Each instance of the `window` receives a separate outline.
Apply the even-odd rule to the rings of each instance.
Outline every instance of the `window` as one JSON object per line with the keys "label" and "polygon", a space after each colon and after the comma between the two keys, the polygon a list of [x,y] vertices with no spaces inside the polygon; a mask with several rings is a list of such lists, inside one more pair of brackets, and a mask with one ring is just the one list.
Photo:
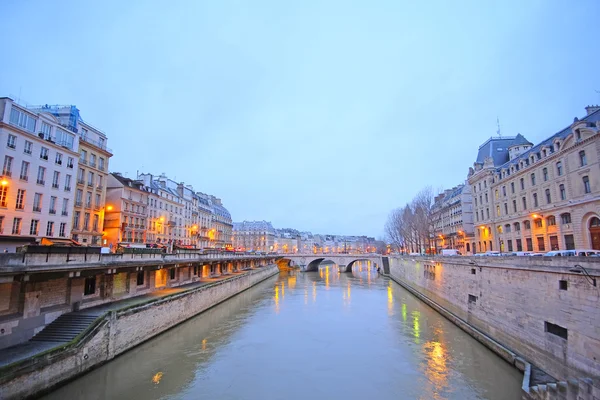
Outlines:
{"label": "window", "polygon": [[8,186],[6,185],[4,186],[0,186],[0,207],[7,207],[7,202]]}
{"label": "window", "polygon": [[563,173],[562,162],[560,161],[556,163],[557,174],[558,176],[562,176]]}
{"label": "window", "polygon": [[94,178],[94,173],[90,171],[88,171],[88,178],[87,182],[88,186],[93,186]]}
{"label": "window", "polygon": [[98,209],[101,205],[101,195],[97,193],[95,197],[95,205]]}
{"label": "window", "polygon": [[20,235],[21,231],[21,228],[22,218],[15,217],[13,220],[12,233],[14,235]]}
{"label": "window", "polygon": [[92,153],[91,155],[90,153],[90,164],[92,167],[96,167],[96,155]]}
{"label": "window", "polygon": [[560,184],[559,187],[560,196],[561,200],[566,200],[566,192],[564,184]]}
{"label": "window", "polygon": [[29,234],[35,236],[39,235],[38,234],[39,224],[39,220],[33,219],[31,221],[30,230]]}
{"label": "window", "polygon": [[500,206],[498,205],[497,204],[496,209],[497,216],[500,216],[501,215]]}
{"label": "window", "polygon": [[68,157],[67,160],[67,168],[69,168],[73,169],[74,167],[74,158],[72,157]]}
{"label": "window", "polygon": [[503,186],[502,189],[503,195],[505,198],[507,194],[506,190],[506,186]]}
{"label": "window", "polygon": [[504,203],[504,209],[505,215],[508,215],[508,203]]}
{"label": "window", "polygon": [[2,175],[8,177],[12,176],[12,169],[13,157],[9,156],[5,156],[4,161]]}
{"label": "window", "polygon": [[28,174],[30,162],[22,161],[21,169],[20,174],[20,180],[27,181],[28,181]]}
{"label": "window", "polygon": [[574,250],[575,248],[574,236],[571,234],[567,234],[569,235],[564,235],[565,246],[567,250]]}
{"label": "window", "polygon": [[548,170],[547,168],[543,168],[543,179],[544,181],[548,181]]}
{"label": "window", "polygon": [[526,238],[526,244],[527,248],[526,251],[533,251],[532,238]]}
{"label": "window", "polygon": [[66,191],[70,191],[71,189],[71,182],[72,176],[69,174],[68,173],[65,177],[65,181],[64,190]]}
{"label": "window", "polygon": [[506,224],[504,228],[504,231],[507,233],[511,232],[511,226],[510,224]]}
{"label": "window", "polygon": [[510,183],[511,189],[511,193],[514,194],[515,192],[515,187],[514,182],[512,182]]}
{"label": "window", "polygon": [[48,221],[47,226],[46,236],[51,237],[54,235],[54,222],[52,221]]}
{"label": "window", "polygon": [[56,171],[54,171],[53,175],[52,188],[56,188],[57,189],[59,188],[59,184],[60,172]]}
{"label": "window", "polygon": [[533,186],[537,185],[536,184],[535,174],[533,174],[535,173],[531,174],[531,185]]}
{"label": "window", "polygon": [[86,200],[85,207],[90,208],[92,207],[92,193],[88,191],[87,193],[86,191]]}
{"label": "window", "polygon": [[547,226],[552,226],[556,225],[556,221],[555,216],[549,216],[547,219]]}
{"label": "window", "polygon": [[76,206],[81,206],[82,204],[82,199],[83,193],[81,189],[77,189],[76,194]]}
{"label": "window", "polygon": [[83,230],[89,230],[89,225],[90,215],[89,213],[85,213],[84,215]]}
{"label": "window", "polygon": [[50,139],[51,139],[51,125],[45,122],[42,122],[41,131],[43,139],[47,140]]}
{"label": "window", "polygon": [[512,201],[513,208],[513,212],[516,213],[517,211],[517,201],[515,200]]}
{"label": "window", "polygon": [[7,146],[8,148],[15,149],[16,147],[16,139],[17,139],[15,135],[9,134],[7,140]]}
{"label": "window", "polygon": [[80,211],[75,211],[74,213],[73,224],[73,228],[75,229],[79,229],[80,225]]}
{"label": "window", "polygon": [[569,213],[564,213],[560,215],[561,219],[561,224],[569,224],[572,222],[571,218],[571,214]]}
{"label": "window", "polygon": [[526,221],[523,221],[524,228],[525,230],[529,230],[531,229],[530,222],[529,220],[524,220]]}
{"label": "window", "polygon": [[69,204],[69,200],[68,198],[64,198],[63,201],[61,215],[64,216],[68,216]]}
{"label": "window", "polygon": [[556,236],[551,236],[549,237],[550,243],[550,250],[554,251],[559,250],[558,237]]}
{"label": "window", "polygon": [[80,163],[87,165],[87,151],[85,150],[81,150],[80,157]]}
{"label": "window", "polygon": [[495,198],[498,199],[499,197],[499,192],[497,188],[495,191]]}
{"label": "window", "polygon": [[544,238],[542,237],[537,237],[538,251],[542,252],[545,251],[545,247]]}
{"label": "window", "polygon": [[20,127],[30,132],[35,132],[35,127],[36,123],[35,119],[31,116],[22,111],[12,107],[10,117],[10,123]]}
{"label": "window", "polygon": [[18,189],[15,208],[18,209],[22,210],[24,209],[25,195],[26,193],[24,189]]}
{"label": "window", "polygon": [[58,165],[62,165],[62,160],[63,156],[62,153],[57,152],[55,158],[55,163]]}
{"label": "window", "polygon": [[49,154],[49,149],[44,147],[41,147],[40,154],[40,159],[47,160],[48,160]]}
{"label": "window", "polygon": [[487,181],[482,182],[484,183],[484,188],[487,188]]}
{"label": "window", "polygon": [[105,139],[101,137],[99,139],[99,147],[103,149],[105,149]]}
{"label": "window", "polygon": [[97,187],[100,189],[102,189],[103,185],[103,177],[99,175],[96,177],[98,178],[97,181]]}
{"label": "window", "polygon": [[49,213],[52,214],[56,214],[56,207],[57,197],[55,196],[51,196],[50,200]]}
{"label": "window", "polygon": [[26,154],[32,154],[32,151],[33,143],[29,141],[25,141],[24,152]]}
{"label": "window", "polygon": [[84,182],[85,170],[83,168],[79,168],[77,178],[78,183],[83,184]]}
{"label": "window", "polygon": [[104,171],[105,165],[105,159],[101,157],[99,157],[99,169],[103,171]]}
{"label": "window", "polygon": [[85,279],[84,288],[84,295],[91,295],[95,293],[96,289],[96,279],[95,275],[90,277],[86,277]]}
{"label": "window", "polygon": [[486,208],[486,211],[487,219],[491,219],[490,218],[489,208]]}
{"label": "window", "polygon": [[170,275],[170,279],[172,280],[176,279],[176,270],[175,268],[171,268],[169,271]]}
{"label": "window", "polygon": [[533,199],[534,207],[538,207],[538,200],[537,193],[533,193]]}
{"label": "window", "polygon": [[44,185],[45,183],[45,175],[46,169],[47,168],[39,166],[41,167],[38,167],[37,182],[37,184]]}
{"label": "window", "polygon": [[560,337],[566,340],[568,340],[568,330],[565,328],[558,325],[553,324],[547,321],[545,321],[545,331],[552,334]]}
{"label": "window", "polygon": [[584,166],[587,165],[587,161],[585,151],[581,150],[579,153],[580,166]]}
{"label": "window", "polygon": [[517,232],[521,231],[520,230],[520,224],[519,222],[515,222],[514,225],[514,230]]}
{"label": "window", "polygon": [[471,304],[476,304],[477,298],[478,297],[470,294],[468,296],[468,303]]}
{"label": "window", "polygon": [[99,216],[98,214],[94,214],[93,223],[93,231],[98,231],[99,227]]}
{"label": "window", "polygon": [[59,237],[66,237],[66,223],[62,222],[59,226]]}
{"label": "window", "polygon": [[582,179],[583,181],[584,189],[584,193],[589,194],[587,193],[591,193],[591,188],[588,176],[584,176]]}
{"label": "window", "polygon": [[510,240],[507,240],[508,251],[511,252],[513,251],[513,247],[512,240],[508,239]]}
{"label": "window", "polygon": [[485,202],[488,203],[488,194],[486,191],[485,196]]}
{"label": "window", "polygon": [[537,218],[539,219],[534,220],[534,224],[536,228],[541,228],[543,227],[543,223],[541,218]]}
{"label": "window", "polygon": [[565,280],[559,280],[559,290],[568,290],[568,282]]}
{"label": "window", "polygon": [[476,208],[477,206],[477,197],[474,197],[474,201]]}
{"label": "window", "polygon": [[145,272],[143,271],[138,271],[137,274],[137,285],[140,286],[144,285],[144,280]]}
{"label": "window", "polygon": [[550,204],[551,202],[551,196],[550,189],[546,189],[545,192],[545,193],[547,204]]}
{"label": "window", "polygon": [[41,212],[42,198],[42,194],[40,193],[36,193],[34,194],[33,211],[36,212]]}
{"label": "window", "polygon": [[524,190],[525,188],[524,182],[524,178],[520,178],[520,184],[521,190]]}

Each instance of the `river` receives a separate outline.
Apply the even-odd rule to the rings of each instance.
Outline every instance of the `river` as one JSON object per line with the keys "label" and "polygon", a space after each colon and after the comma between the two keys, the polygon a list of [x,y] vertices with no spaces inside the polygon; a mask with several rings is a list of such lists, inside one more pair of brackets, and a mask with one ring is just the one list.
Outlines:
{"label": "river", "polygon": [[323,265],[318,272],[281,273],[118,357],[110,362],[63,386],[43,398],[47,400],[82,399],[141,399],[378,399],[519,399],[522,375],[507,363],[392,281],[379,275],[366,263],[358,263],[352,273],[338,273],[335,265]]}

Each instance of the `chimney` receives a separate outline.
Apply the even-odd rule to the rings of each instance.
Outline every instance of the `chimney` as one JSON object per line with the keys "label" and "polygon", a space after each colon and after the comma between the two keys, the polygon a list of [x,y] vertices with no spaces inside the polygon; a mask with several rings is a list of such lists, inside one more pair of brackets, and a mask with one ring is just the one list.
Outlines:
{"label": "chimney", "polygon": [[592,105],[585,107],[588,116],[597,111],[600,110],[600,105]]}

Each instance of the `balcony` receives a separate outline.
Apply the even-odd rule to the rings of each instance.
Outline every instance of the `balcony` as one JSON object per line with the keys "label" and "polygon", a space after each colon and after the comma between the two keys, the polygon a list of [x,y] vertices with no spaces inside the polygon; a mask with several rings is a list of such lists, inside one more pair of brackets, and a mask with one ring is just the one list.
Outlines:
{"label": "balcony", "polygon": [[89,187],[93,187],[93,182],[88,182],[87,185]]}
{"label": "balcony", "polygon": [[45,180],[39,179],[37,179],[37,184],[41,185],[45,185]]}
{"label": "balcony", "polygon": [[79,163],[83,165],[87,165],[87,160],[80,158]]}
{"label": "balcony", "polygon": [[52,188],[57,189],[59,189],[59,184],[57,183],[53,183],[52,186]]}
{"label": "balcony", "polygon": [[34,212],[41,212],[41,207],[39,206],[34,206],[33,209]]}
{"label": "balcony", "polygon": [[54,162],[58,165],[62,165],[62,160],[57,160]]}
{"label": "balcony", "polygon": [[69,163],[68,165],[67,163],[67,168],[73,169],[74,168],[74,164],[73,163]]}
{"label": "balcony", "polygon": [[80,136],[80,141],[83,141],[90,144],[94,145],[94,146],[106,151],[107,152],[112,154],[112,150],[110,148],[106,147],[106,144],[94,140],[89,137],[85,136]]}
{"label": "balcony", "polygon": [[64,190],[66,192],[70,192],[71,191],[71,187],[65,187]]}
{"label": "balcony", "polygon": [[63,216],[68,216],[68,211],[62,211],[61,214]]}
{"label": "balcony", "polygon": [[26,176],[20,175],[20,180],[25,181],[23,182],[27,182],[28,180],[28,176]]}
{"label": "balcony", "polygon": [[96,162],[90,162],[90,164],[89,165],[94,168],[96,168]]}
{"label": "balcony", "polygon": [[92,206],[91,202],[86,202],[85,207],[88,208],[92,208]]}
{"label": "balcony", "polygon": [[75,206],[80,207],[81,207],[83,203],[82,202],[81,200],[77,200],[79,201],[75,201]]}
{"label": "balcony", "polygon": [[56,210],[54,209],[50,209],[49,212],[49,214],[55,215],[56,214]]}
{"label": "balcony", "polygon": [[12,176],[12,172],[8,170],[3,170],[2,175],[6,177],[10,177]]}
{"label": "balcony", "polygon": [[82,185],[86,182],[82,179],[79,179],[78,177],[77,182],[77,183]]}

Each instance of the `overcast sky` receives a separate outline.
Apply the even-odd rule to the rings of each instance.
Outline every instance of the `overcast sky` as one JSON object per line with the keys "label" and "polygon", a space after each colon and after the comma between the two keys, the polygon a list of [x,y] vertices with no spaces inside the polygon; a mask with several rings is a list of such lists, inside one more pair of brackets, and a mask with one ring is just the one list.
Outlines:
{"label": "overcast sky", "polygon": [[388,211],[409,201],[422,186],[451,187],[464,181],[480,144],[496,133],[496,117],[500,118],[502,135],[521,133],[534,144],[570,124],[575,116],[582,116],[586,105],[600,102],[600,53],[598,49],[600,0],[557,1],[481,1],[294,1],[120,1],[0,0],[0,19],[3,35],[0,69],[0,93],[30,104],[75,104],[84,120],[103,130],[114,153],[109,169],[135,178],[136,170],[166,175],[221,198],[235,220],[270,220],[275,227],[288,227],[322,233],[381,235]]}

